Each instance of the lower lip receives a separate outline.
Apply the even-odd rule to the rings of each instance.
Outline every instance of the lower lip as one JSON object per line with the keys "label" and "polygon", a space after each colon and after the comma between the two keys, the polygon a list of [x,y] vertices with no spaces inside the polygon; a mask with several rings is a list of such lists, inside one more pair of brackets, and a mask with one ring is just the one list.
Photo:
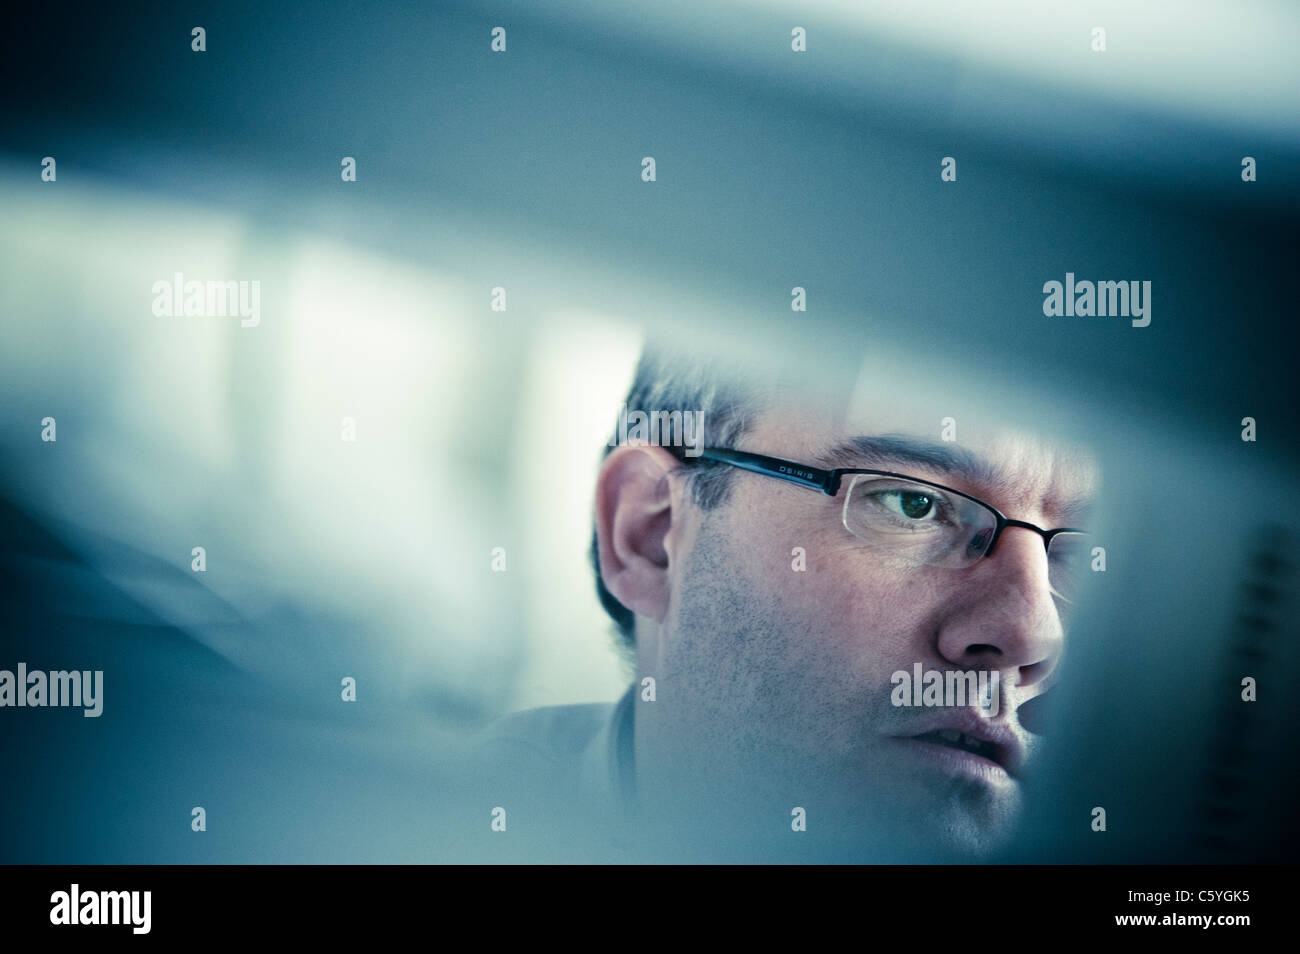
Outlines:
{"label": "lower lip", "polygon": [[975,779],[989,784],[1006,786],[1018,784],[1002,765],[994,761],[967,751],[915,738],[895,738],[912,757],[936,767],[948,775]]}

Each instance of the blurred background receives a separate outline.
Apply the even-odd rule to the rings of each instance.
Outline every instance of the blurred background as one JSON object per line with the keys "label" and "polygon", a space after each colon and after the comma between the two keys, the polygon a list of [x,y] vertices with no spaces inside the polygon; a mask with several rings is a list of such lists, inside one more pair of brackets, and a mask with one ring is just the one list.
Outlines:
{"label": "blurred background", "polygon": [[[1068,430],[1103,454],[1112,563],[1094,602],[1078,681],[1065,689],[1058,727],[1071,734],[1017,857],[1039,860],[1248,860],[1295,848],[1288,815],[1293,649],[1296,423],[1293,290],[1300,202],[1300,9],[1291,3],[800,3],[499,3],[154,4],[40,11],[6,37],[0,145],[0,459],[6,599],[1,665],[106,670],[105,717],[0,712],[13,773],[4,861],[437,861],[440,847],[392,819],[425,818],[428,788],[451,784],[430,751],[514,708],[615,699],[632,676],[595,596],[587,558],[594,473],[643,340],[662,340],[912,379],[920,371]],[[1077,277],[1152,281],[1152,321],[1044,318],[1042,284]],[[185,278],[260,281],[260,321],[154,315],[154,282]],[[1253,738],[1250,753],[1214,748],[1242,664],[1273,674],[1274,691],[1228,739]],[[1061,805],[1123,805],[1129,825],[1105,846],[1067,833]],[[226,832],[197,844],[188,828],[189,806],[210,803]],[[337,704],[341,677],[357,678],[359,707]],[[808,312],[790,312],[793,286],[808,289]],[[1258,420],[1258,442],[1239,439],[1244,416]],[[940,181],[942,158],[956,158],[957,182]],[[44,417],[57,419],[57,442],[40,440]],[[207,570],[190,571],[194,546],[205,547]],[[356,182],[341,181],[342,158],[356,159]],[[806,29],[807,52],[791,50],[793,28]],[[57,160],[57,181],[41,181],[45,156]],[[1244,156],[1256,159],[1257,181],[1242,182]],[[191,50],[193,27],[206,29],[206,52]]]}

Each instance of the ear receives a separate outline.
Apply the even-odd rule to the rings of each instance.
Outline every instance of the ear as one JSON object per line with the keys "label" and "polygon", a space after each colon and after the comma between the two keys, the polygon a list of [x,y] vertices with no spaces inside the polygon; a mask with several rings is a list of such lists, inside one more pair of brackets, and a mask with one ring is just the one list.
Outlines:
{"label": "ear", "polygon": [[600,572],[607,590],[633,613],[662,622],[667,613],[671,595],[670,561],[672,546],[670,534],[675,516],[680,521],[682,503],[676,498],[671,474],[681,466],[679,461],[662,447],[651,445],[624,445],[611,452],[601,467],[595,493],[595,521]]}

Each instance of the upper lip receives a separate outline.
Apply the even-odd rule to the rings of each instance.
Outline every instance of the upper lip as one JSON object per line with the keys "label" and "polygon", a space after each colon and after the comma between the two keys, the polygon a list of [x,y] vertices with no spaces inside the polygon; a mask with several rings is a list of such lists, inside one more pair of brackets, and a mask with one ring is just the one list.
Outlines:
{"label": "upper lip", "polygon": [[936,714],[931,718],[924,720],[912,732],[899,738],[913,738],[936,731],[955,731],[990,744],[993,748],[992,758],[1013,777],[1018,777],[1027,756],[1027,746],[1016,732],[1005,723],[996,723],[978,714],[977,710],[966,710],[958,709]]}

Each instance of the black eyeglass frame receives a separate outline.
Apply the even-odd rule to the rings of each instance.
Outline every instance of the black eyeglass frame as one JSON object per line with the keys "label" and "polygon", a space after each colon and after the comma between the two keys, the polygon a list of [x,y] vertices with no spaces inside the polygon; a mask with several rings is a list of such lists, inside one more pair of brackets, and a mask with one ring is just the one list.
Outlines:
{"label": "black eyeglass frame", "polygon": [[1039,534],[1043,539],[1045,553],[1049,551],[1051,540],[1057,535],[1063,533],[1088,534],[1086,530],[1068,527],[1048,530],[1028,522],[1008,518],[992,505],[971,495],[935,482],[896,472],[872,469],[850,468],[823,469],[761,454],[724,448],[705,448],[696,457],[727,464],[755,473],[786,480],[801,486],[820,491],[834,498],[838,493],[843,477],[862,474],[892,477],[936,488],[969,500],[995,515],[996,523],[992,539],[981,555],[981,559],[992,555],[1004,530],[1013,527],[1030,530]]}

